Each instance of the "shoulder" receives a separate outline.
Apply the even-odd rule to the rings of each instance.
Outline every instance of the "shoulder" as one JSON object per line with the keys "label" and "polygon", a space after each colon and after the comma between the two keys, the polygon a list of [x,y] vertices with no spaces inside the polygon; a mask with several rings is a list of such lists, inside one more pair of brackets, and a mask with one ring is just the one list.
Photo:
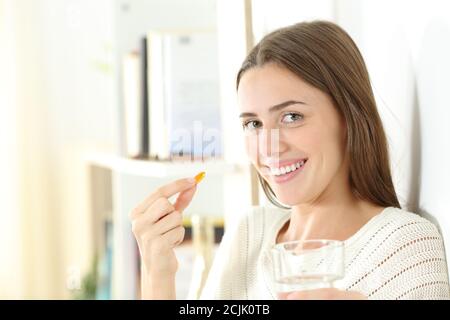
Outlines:
{"label": "shoulder", "polygon": [[408,241],[413,241],[413,243],[436,240],[437,241],[442,241],[442,239],[438,229],[433,223],[417,214],[400,208],[389,207],[385,209],[380,218],[380,225],[377,226],[383,236],[388,237],[393,240],[398,244]]}
{"label": "shoulder", "polygon": [[433,251],[440,254],[444,252],[442,237],[438,229],[433,223],[417,214],[399,208],[389,207],[383,211],[378,219],[378,223],[374,224],[368,246],[378,248],[377,252],[389,252],[390,257],[403,257],[422,253],[426,251],[430,252]]}
{"label": "shoulder", "polygon": [[433,223],[417,214],[402,209],[390,207],[386,209],[381,215],[370,240],[365,246],[367,254],[364,260],[367,268],[364,268],[364,277],[371,280],[367,285],[367,295],[371,298],[420,299],[441,298],[449,298],[448,278],[444,246],[442,238],[438,229]]}

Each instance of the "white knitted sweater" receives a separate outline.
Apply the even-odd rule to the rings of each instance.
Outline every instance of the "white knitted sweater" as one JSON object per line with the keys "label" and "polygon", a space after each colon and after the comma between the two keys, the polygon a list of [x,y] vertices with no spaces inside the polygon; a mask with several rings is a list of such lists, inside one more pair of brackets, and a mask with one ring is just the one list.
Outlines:
{"label": "white knitted sweater", "polygon": [[[436,227],[430,222],[416,214],[392,207],[388,207],[374,217],[352,236],[344,242],[345,250],[345,277],[334,285],[341,289],[358,291],[371,299],[449,299],[450,295],[446,261],[442,238]],[[278,232],[290,217],[290,211],[263,207],[252,207],[236,226],[225,233],[217,253],[200,299],[276,299],[276,294],[271,283],[270,269],[263,254],[275,243]]]}

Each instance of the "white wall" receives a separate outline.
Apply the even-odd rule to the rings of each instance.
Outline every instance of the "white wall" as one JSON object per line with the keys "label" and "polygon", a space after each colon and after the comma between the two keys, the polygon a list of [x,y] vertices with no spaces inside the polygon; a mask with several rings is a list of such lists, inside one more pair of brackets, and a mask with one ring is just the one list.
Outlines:
{"label": "white wall", "polygon": [[19,178],[18,163],[19,153],[18,146],[17,113],[15,109],[11,109],[11,105],[15,104],[16,84],[16,71],[14,41],[14,27],[12,17],[12,2],[1,0],[0,5],[0,68],[4,76],[0,76],[0,192],[0,262],[0,299],[4,299],[20,297],[22,292],[22,285],[21,281],[22,269],[20,226],[20,211],[18,203],[18,182]]}
{"label": "white wall", "polygon": [[446,247],[450,248],[449,187],[447,182],[450,178],[450,169],[447,164],[450,159],[450,130],[447,121],[450,115],[450,109],[447,94],[450,83],[448,76],[450,69],[449,57],[450,53],[450,4],[446,1],[410,1],[405,0],[393,1],[384,0],[378,1],[354,1],[338,1],[338,22],[354,37],[364,56],[369,70],[378,105],[390,143],[391,161],[394,182],[401,204],[405,209],[422,214],[440,226],[446,243]]}
{"label": "white wall", "polygon": [[253,3],[253,24],[255,39],[255,41],[259,41],[264,35],[278,28],[290,25],[298,22],[307,20],[324,19],[334,21],[335,17],[335,0],[316,0],[312,1],[308,0],[279,0],[275,1],[271,0],[254,0]]}
{"label": "white wall", "polygon": [[[11,167],[17,165],[18,170],[17,177],[2,176],[10,184],[17,183],[19,187],[15,194],[18,208],[17,216],[21,223],[15,234],[21,241],[20,251],[22,262],[17,268],[23,267],[24,274],[19,274],[24,287],[21,297],[32,298],[56,298],[67,297],[66,272],[69,266],[74,266],[84,273],[92,259],[92,248],[90,242],[89,218],[86,203],[84,168],[82,153],[94,149],[113,150],[112,103],[112,78],[108,70],[111,41],[111,24],[108,20],[108,1],[71,1],[31,0],[5,1],[10,7],[7,18],[11,20],[11,35],[14,39],[7,48],[14,52],[15,66],[14,73],[7,78],[16,89],[11,93],[15,98],[5,105],[10,115],[17,114],[16,119],[10,118],[10,125],[16,124],[18,160],[6,159]],[[7,140],[12,144],[15,139]],[[17,289],[22,287],[16,282]]]}
{"label": "white wall", "polygon": [[47,123],[45,128],[48,147],[43,151],[47,153],[46,164],[51,168],[45,178],[48,179],[49,199],[50,203],[48,209],[50,217],[47,228],[54,234],[53,254],[58,255],[49,258],[53,263],[52,267],[58,275],[57,294],[66,294],[72,285],[68,282],[73,273],[79,273],[82,277],[89,269],[93,261],[93,252],[91,228],[91,219],[87,202],[86,176],[83,158],[85,153],[96,151],[113,152],[118,142],[114,138],[114,111],[113,50],[112,8],[109,1],[70,0],[60,1],[45,0],[40,2],[39,12],[42,16],[42,59],[44,74],[41,80],[45,82],[46,102],[41,101],[40,109],[44,112]]}

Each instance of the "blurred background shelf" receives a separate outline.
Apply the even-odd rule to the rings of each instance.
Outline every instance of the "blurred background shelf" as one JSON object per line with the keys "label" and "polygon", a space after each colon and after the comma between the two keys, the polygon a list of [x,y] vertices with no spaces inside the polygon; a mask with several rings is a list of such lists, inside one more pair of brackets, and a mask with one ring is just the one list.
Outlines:
{"label": "blurred background shelf", "polygon": [[231,173],[242,172],[246,169],[246,165],[229,163],[222,160],[212,160],[200,162],[183,161],[177,162],[133,159],[107,154],[93,154],[87,156],[85,160],[92,165],[109,169],[114,171],[138,176],[147,177],[163,178],[168,177],[186,176],[195,175],[201,171],[205,171],[207,175],[221,175]]}

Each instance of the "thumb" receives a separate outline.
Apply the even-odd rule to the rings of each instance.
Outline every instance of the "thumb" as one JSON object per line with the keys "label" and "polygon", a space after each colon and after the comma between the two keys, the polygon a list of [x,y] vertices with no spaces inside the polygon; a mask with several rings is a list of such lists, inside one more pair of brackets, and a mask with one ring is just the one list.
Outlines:
{"label": "thumb", "polygon": [[182,212],[190,203],[191,202],[197,188],[197,185],[194,185],[194,186],[188,189],[181,192],[180,193],[174,205],[175,209],[176,210]]}

